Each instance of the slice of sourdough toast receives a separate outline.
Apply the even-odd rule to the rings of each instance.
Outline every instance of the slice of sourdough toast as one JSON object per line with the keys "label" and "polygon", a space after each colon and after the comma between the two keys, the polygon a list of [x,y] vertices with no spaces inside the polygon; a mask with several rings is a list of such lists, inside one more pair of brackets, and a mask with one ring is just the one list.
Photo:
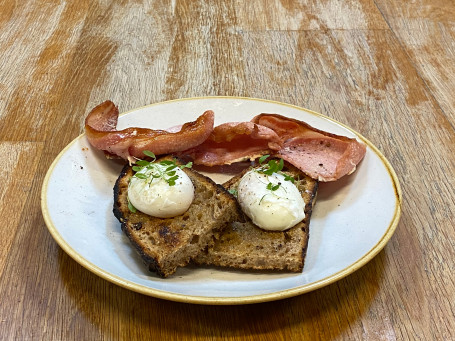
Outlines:
{"label": "slice of sourdough toast", "polygon": [[184,266],[203,249],[213,245],[214,239],[218,238],[222,230],[226,227],[229,221],[242,220],[243,215],[236,199],[221,186],[216,184],[209,178],[191,169],[183,169],[193,183],[195,190],[195,197],[189,208],[184,214],[171,218],[159,218],[150,216],[139,211],[132,213],[128,207],[127,193],[129,180],[134,174],[131,166],[125,165],[114,187],[114,214],[121,223],[121,227],[150,270],[155,272],[162,277],[167,277],[175,272],[177,267]]}
{"label": "slice of sourdough toast", "polygon": [[[293,272],[302,272],[309,238],[309,225],[318,187],[318,181],[307,176],[292,165],[285,163],[283,171],[296,179],[295,184],[299,190],[305,202],[305,216],[304,220],[286,231],[266,231],[255,225],[250,219],[246,217],[246,222],[233,222],[229,224],[215,244],[208,247],[194,259],[195,263],[201,265],[211,265],[241,269],[272,270],[285,270]],[[222,185],[227,189],[235,193],[241,178],[248,170],[243,172]]]}

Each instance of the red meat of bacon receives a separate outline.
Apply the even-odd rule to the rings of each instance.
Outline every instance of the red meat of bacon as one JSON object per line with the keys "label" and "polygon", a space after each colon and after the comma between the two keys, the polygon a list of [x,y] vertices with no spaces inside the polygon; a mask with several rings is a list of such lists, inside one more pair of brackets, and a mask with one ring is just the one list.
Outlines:
{"label": "red meat of bacon", "polygon": [[198,146],[190,149],[182,153],[191,157],[194,163],[207,166],[224,165],[246,160],[253,160],[258,157],[265,154],[270,154],[281,149],[282,145],[280,137],[272,130],[266,127],[249,122],[230,122],[215,127],[213,131],[205,142]]}
{"label": "red meat of bacon", "polygon": [[119,113],[117,108],[112,101],[106,101],[96,107],[90,112],[85,121],[85,129],[86,135],[90,143],[96,148],[104,151],[107,155],[120,157],[134,163],[137,158],[144,158],[143,151],[147,150],[159,155],[179,152],[198,145],[205,141],[212,131],[214,123],[214,112],[209,110],[203,113],[196,121],[185,123],[179,131],[173,132],[143,128],[128,128],[121,130],[116,130],[117,122]]}
{"label": "red meat of bacon", "polygon": [[356,165],[362,160],[366,152],[366,147],[355,139],[337,135],[322,131],[312,127],[306,123],[298,120],[289,118],[276,114],[260,114],[252,119],[252,122],[262,125],[274,130],[282,139],[283,143],[283,148],[275,155],[282,158],[295,166],[313,178],[322,181],[335,181],[343,176],[351,173],[356,169]]}

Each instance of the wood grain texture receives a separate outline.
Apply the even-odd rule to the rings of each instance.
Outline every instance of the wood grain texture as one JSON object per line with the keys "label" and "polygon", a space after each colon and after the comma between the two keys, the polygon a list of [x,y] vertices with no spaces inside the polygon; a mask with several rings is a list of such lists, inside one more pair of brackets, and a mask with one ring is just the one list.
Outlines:
{"label": "wood grain texture", "polygon": [[[0,244],[0,340],[127,340],[143,339],[220,340],[455,340],[455,202],[454,177],[455,170],[454,93],[455,2],[438,0],[393,1],[387,0],[319,1],[263,0],[169,1],[88,0],[74,1],[26,0],[21,2],[0,0],[0,160],[5,171],[0,172],[0,210],[3,223]],[[383,152],[398,174],[403,192],[403,213],[396,232],[383,251],[363,268],[334,284],[308,294],[280,301],[244,306],[202,306],[170,302],[144,296],[116,286],[90,273],[64,253],[49,235],[40,210],[40,190],[46,171],[61,149],[82,132],[86,113],[95,105],[110,98],[124,111],[163,100],[206,95],[250,96],[282,101],[323,113],[359,131]]]}
{"label": "wood grain texture", "polygon": [[252,31],[276,30],[284,31],[351,30],[355,29],[359,30],[368,29],[373,30],[388,29],[388,26],[373,0],[363,0],[346,2],[342,2],[334,0],[312,1],[301,1],[287,0],[267,2],[259,0],[245,1],[239,0],[235,2],[236,10],[242,29]]}
{"label": "wood grain texture", "polygon": [[382,13],[411,61],[440,106],[452,125],[455,123],[455,100],[451,93],[455,85],[455,81],[451,76],[455,71],[455,13],[453,1],[423,1],[410,2],[397,7],[394,1],[377,1],[379,9]]}
{"label": "wood grain texture", "polygon": [[0,238],[0,275],[5,266],[9,252],[17,232],[21,230],[20,219],[21,215],[26,215],[28,212],[23,212],[25,204],[30,194],[34,175],[36,171],[43,147],[43,143],[34,143],[20,142],[16,143],[4,142],[0,142],[0,155],[4,155],[15,156],[3,159],[2,165],[3,170],[0,174],[0,182],[2,185],[0,188],[0,215],[3,221],[0,230],[2,238]]}

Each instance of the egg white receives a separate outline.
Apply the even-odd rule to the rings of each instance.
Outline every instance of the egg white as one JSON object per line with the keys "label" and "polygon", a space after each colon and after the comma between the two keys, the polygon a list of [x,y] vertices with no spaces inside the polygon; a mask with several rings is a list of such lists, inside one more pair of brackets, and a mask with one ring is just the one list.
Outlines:
{"label": "egg white", "polygon": [[[129,184],[128,191],[128,198],[132,205],[138,210],[144,213],[155,217],[164,218],[174,217],[184,213],[189,207],[194,199],[194,187],[190,179],[183,170],[178,167],[174,169],[179,178],[175,181],[175,185],[171,186],[161,177],[152,178],[153,173],[157,174],[158,170],[147,169],[145,168],[138,172],[146,175],[148,179],[141,179],[137,177],[132,177]],[[167,166],[156,164],[155,166],[160,168],[162,172]]]}
{"label": "egg white", "polygon": [[[304,211],[305,203],[297,187],[290,181],[286,181],[283,175],[276,173],[271,175],[267,175],[251,170],[242,177],[237,190],[239,203],[242,209],[245,213],[256,225],[265,230],[278,231],[284,231],[294,226],[304,219],[305,215]],[[274,185],[281,184],[275,191],[266,188],[269,183]]]}

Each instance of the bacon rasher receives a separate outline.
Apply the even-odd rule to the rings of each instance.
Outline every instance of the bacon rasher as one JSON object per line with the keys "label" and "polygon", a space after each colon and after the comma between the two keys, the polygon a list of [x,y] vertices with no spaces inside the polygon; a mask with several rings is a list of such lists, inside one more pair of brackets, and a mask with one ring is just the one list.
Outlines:
{"label": "bacon rasher", "polygon": [[265,154],[271,154],[281,149],[282,145],[280,137],[271,129],[251,122],[231,122],[216,126],[206,141],[200,145],[185,151],[182,154],[190,156],[195,164],[210,166],[231,164],[235,162],[254,159]]}
{"label": "bacon rasher", "polygon": [[355,139],[333,134],[319,130],[301,121],[276,114],[260,114],[250,121],[267,127],[274,130],[280,137],[283,142],[283,148],[274,155],[282,158],[301,170],[313,178],[322,181],[334,181],[345,175],[350,174],[356,169],[356,165],[362,160],[366,152],[366,147]]}
{"label": "bacon rasher", "polygon": [[205,112],[194,121],[183,124],[180,130],[176,132],[171,132],[164,130],[156,130],[145,128],[138,128],[134,127],[121,130],[116,129],[119,112],[117,107],[110,101],[105,101],[96,107],[90,112],[85,121],[85,129],[86,135],[90,143],[96,148],[104,151],[107,155],[115,157],[116,156],[127,160],[131,163],[135,162],[136,158],[144,158],[143,151],[147,150],[152,152],[157,155],[179,152],[198,145],[205,141],[213,130],[214,120],[214,115],[213,111],[209,110]]}

